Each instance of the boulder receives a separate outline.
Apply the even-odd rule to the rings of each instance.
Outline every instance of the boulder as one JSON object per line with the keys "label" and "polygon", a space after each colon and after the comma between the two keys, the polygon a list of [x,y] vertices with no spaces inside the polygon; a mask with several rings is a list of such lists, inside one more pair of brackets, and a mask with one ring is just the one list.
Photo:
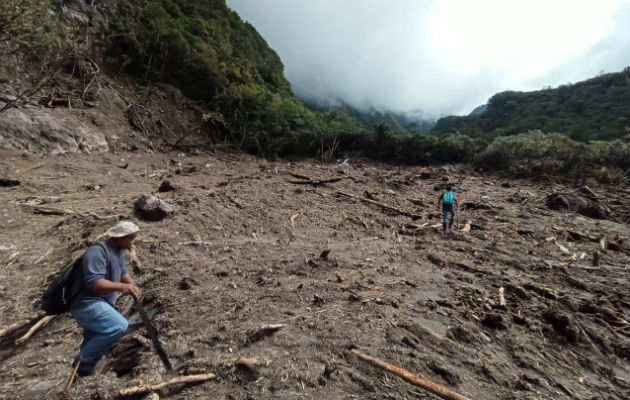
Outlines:
{"label": "boulder", "polygon": [[546,204],[548,208],[555,210],[567,210],[574,211],[585,216],[597,219],[606,219],[610,213],[607,207],[601,205],[595,200],[580,196],[581,195],[567,193],[567,194],[552,193],[546,197]]}
{"label": "boulder", "polygon": [[175,213],[171,206],[166,203],[155,196],[144,194],[134,204],[134,209],[139,218],[148,221],[159,221]]}

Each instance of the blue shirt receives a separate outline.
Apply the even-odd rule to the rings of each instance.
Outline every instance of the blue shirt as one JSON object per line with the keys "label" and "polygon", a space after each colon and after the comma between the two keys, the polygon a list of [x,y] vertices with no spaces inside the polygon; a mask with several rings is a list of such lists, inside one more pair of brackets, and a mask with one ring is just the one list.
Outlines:
{"label": "blue shirt", "polygon": [[109,245],[107,241],[102,241],[103,246],[93,245],[88,248],[82,257],[80,268],[75,269],[74,279],[72,293],[73,299],[71,305],[71,309],[80,309],[89,304],[96,301],[106,301],[114,307],[118,296],[118,292],[113,292],[105,294],[97,294],[91,290],[99,279],[105,279],[114,282],[120,282],[122,276],[126,274],[127,270],[125,261],[124,250],[120,249],[115,249]]}

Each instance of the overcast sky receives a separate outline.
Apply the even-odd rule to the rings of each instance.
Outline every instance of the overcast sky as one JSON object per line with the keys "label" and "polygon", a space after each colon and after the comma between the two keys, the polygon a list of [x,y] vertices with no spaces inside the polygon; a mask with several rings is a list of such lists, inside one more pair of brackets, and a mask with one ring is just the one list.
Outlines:
{"label": "overcast sky", "polygon": [[360,108],[372,107],[397,111],[421,110],[428,116],[467,114],[494,94],[506,90],[535,90],[590,78],[602,71],[615,73],[630,64],[630,1],[625,0],[347,0],[227,0],[228,6],[253,25],[279,55],[285,66],[285,74],[298,97],[316,99],[324,103],[333,103],[338,98]]}

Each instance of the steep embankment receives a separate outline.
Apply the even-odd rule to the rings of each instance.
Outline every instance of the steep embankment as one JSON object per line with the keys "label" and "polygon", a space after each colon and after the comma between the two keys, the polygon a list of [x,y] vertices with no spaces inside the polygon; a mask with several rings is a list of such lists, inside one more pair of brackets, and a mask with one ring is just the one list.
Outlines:
{"label": "steep embankment", "polygon": [[[8,116],[0,120],[0,145],[30,150],[51,151],[104,150],[121,140],[143,147],[161,140],[172,143],[184,136],[198,136],[211,140],[226,140],[243,150],[265,156],[288,155],[329,156],[336,150],[338,133],[362,131],[363,127],[359,122],[340,112],[328,113],[311,111],[293,96],[284,75],[282,62],[255,29],[227,7],[224,0],[203,1],[175,0],[110,0],[97,2],[41,0],[13,0],[0,4],[0,40],[0,53],[11,61],[0,67],[0,112]],[[172,102],[171,106],[152,108],[156,85],[163,89],[164,84],[171,85],[195,102],[195,106],[180,96],[170,99],[171,88],[160,94]],[[111,118],[110,124],[98,122],[104,118]],[[129,121],[132,129],[126,129],[125,121]]]}

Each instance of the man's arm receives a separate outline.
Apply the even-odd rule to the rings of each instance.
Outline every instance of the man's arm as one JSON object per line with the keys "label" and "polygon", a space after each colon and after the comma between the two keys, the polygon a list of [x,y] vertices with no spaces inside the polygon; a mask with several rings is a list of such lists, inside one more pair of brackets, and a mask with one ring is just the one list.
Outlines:
{"label": "man's arm", "polygon": [[442,193],[439,197],[437,205],[438,205],[438,209],[439,208],[442,201],[443,195]]}
{"label": "man's arm", "polygon": [[118,291],[126,295],[133,294],[138,298],[141,294],[139,289],[131,283],[121,282],[119,283],[110,281],[101,277],[92,287],[92,291],[98,294],[106,294]]}
{"label": "man's arm", "polygon": [[134,285],[132,284],[136,283],[134,281],[131,277],[129,273],[126,273],[121,276],[121,282]]}

